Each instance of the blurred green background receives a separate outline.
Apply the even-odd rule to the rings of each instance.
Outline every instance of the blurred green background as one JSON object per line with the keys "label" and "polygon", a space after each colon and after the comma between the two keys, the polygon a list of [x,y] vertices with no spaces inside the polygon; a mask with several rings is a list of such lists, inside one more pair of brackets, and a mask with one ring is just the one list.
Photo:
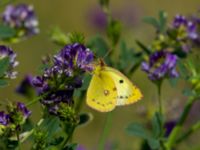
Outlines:
{"label": "blurred green background", "polygon": [[[51,27],[58,26],[66,33],[75,31],[84,33],[86,40],[99,33],[105,35],[102,31],[92,26],[89,19],[90,13],[98,7],[98,0],[16,0],[15,3],[24,3],[33,4],[38,17],[41,31],[40,34],[17,44],[13,44],[12,47],[18,54],[17,59],[21,64],[16,68],[19,72],[18,78],[11,81],[9,86],[0,91],[0,95],[1,103],[12,100],[14,101],[19,100],[26,102],[27,100],[13,92],[20,81],[26,74],[31,74],[35,75],[38,74],[38,68],[41,62],[41,57],[49,53],[53,54],[59,48],[49,40],[48,32]],[[135,40],[138,39],[147,44],[152,40],[154,31],[152,27],[142,22],[142,18],[145,16],[156,16],[160,10],[165,10],[168,14],[170,21],[176,13],[187,14],[195,13],[200,7],[200,2],[197,0],[150,0],[111,0],[111,10],[114,12],[133,16],[133,24],[124,24],[122,38],[126,39],[130,47],[136,47]],[[112,126],[108,139],[108,143],[116,143],[119,147],[120,150],[137,150],[141,139],[128,136],[123,129],[132,121],[141,122],[147,122],[146,118],[151,117],[152,113],[156,108],[155,106],[157,101],[156,89],[152,83],[148,80],[146,75],[138,69],[138,71],[133,75],[132,80],[141,90],[144,96],[143,100],[131,106],[120,107],[115,110]],[[83,145],[89,150],[95,149],[103,129],[106,116],[106,114],[93,111],[85,105],[82,111],[91,112],[94,116],[93,121],[89,124],[76,130],[74,140]],[[186,85],[182,82],[175,88],[171,87],[166,81],[163,88],[163,93],[162,97],[166,107],[165,108],[168,120],[175,119],[180,112],[183,105],[186,99],[181,93],[182,87]],[[179,147],[180,150],[194,149],[199,150],[200,146],[197,142],[200,137],[199,131]],[[40,109],[40,105],[35,105],[30,108],[34,110],[32,117],[34,121],[38,121],[40,114],[35,111]],[[129,13],[124,13],[129,8]],[[4,11],[2,7],[0,11]]]}

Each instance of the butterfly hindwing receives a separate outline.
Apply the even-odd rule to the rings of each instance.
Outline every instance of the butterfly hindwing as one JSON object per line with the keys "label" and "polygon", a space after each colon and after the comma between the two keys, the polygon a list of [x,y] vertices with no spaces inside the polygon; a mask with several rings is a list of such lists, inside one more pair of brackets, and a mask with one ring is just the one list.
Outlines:
{"label": "butterfly hindwing", "polygon": [[94,74],[91,80],[89,87],[87,91],[87,100],[86,100],[88,105],[92,108],[98,111],[105,112],[107,112],[113,110],[116,106],[116,101],[117,93],[115,84],[111,77],[108,75],[101,75],[101,73],[99,74]]}
{"label": "butterfly hindwing", "polygon": [[117,100],[116,105],[127,105],[135,102],[141,99],[142,97],[142,95],[139,89],[135,86],[132,83],[129,79],[120,72],[115,69],[114,69],[110,67],[104,67],[104,69],[102,69],[102,76],[109,76],[113,80],[116,87],[117,95]]}

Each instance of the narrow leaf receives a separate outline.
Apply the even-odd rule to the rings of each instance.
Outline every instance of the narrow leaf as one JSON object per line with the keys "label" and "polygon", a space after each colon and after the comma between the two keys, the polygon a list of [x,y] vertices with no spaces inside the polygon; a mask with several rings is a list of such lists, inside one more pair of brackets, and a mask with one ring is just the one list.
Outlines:
{"label": "narrow leaf", "polygon": [[137,123],[132,123],[126,128],[126,132],[130,135],[132,135],[136,136],[146,139],[150,138],[149,137],[149,133],[148,132],[141,124]]}
{"label": "narrow leaf", "polygon": [[16,31],[12,28],[8,26],[1,24],[0,25],[0,39],[6,39],[14,37],[16,35]]}
{"label": "narrow leaf", "polygon": [[7,86],[8,84],[7,80],[1,79],[0,80],[0,88]]}
{"label": "narrow leaf", "polygon": [[8,69],[9,65],[10,61],[9,63],[9,58],[7,57],[0,60],[0,77],[2,77]]}

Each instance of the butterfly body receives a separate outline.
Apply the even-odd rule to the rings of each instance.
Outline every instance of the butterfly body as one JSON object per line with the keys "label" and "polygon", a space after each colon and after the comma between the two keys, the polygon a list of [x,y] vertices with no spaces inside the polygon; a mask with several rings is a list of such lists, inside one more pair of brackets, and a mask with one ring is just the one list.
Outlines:
{"label": "butterfly body", "polygon": [[93,72],[93,76],[90,83],[89,87],[87,91],[87,97],[86,101],[89,106],[94,109],[101,112],[105,112],[112,111],[116,106],[127,105],[131,104],[141,99],[142,95],[139,89],[133,85],[131,81],[125,76],[122,73],[115,69],[104,65],[97,65],[94,70]]}

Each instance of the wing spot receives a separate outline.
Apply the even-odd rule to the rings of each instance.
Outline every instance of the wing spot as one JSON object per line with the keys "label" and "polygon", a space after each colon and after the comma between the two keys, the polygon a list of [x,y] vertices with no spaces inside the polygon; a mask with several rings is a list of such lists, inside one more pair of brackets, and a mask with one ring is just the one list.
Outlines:
{"label": "wing spot", "polygon": [[116,91],[118,89],[115,87],[114,86],[113,91]]}
{"label": "wing spot", "polygon": [[119,83],[122,84],[124,82],[121,78],[121,80],[119,80]]}
{"label": "wing spot", "polygon": [[94,99],[92,99],[92,101],[97,101]]}
{"label": "wing spot", "polygon": [[109,90],[104,90],[104,95],[107,96],[109,95]]}
{"label": "wing spot", "polygon": [[123,96],[118,97],[121,99],[123,99]]}

